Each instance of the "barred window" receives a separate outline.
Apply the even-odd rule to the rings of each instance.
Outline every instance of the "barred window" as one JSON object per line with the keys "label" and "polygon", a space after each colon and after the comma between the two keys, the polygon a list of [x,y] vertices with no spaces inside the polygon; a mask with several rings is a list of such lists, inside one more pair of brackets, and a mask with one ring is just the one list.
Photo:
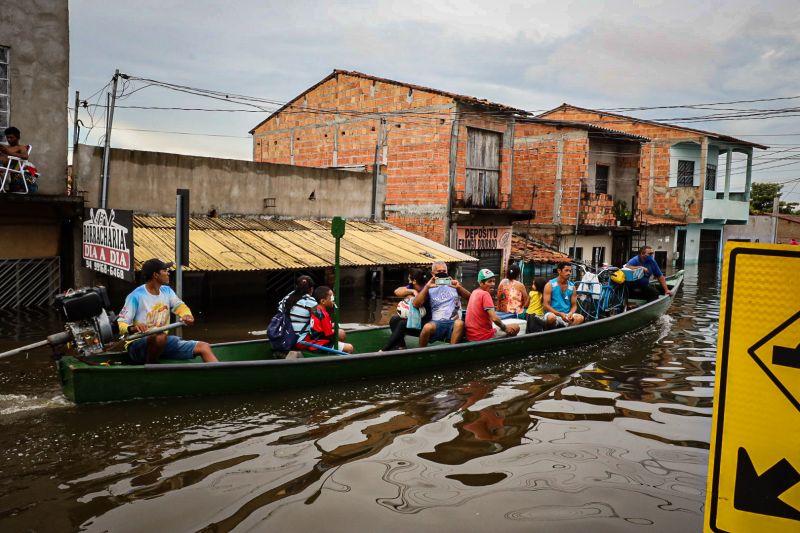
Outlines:
{"label": "barred window", "polygon": [[595,193],[600,194],[608,194],[608,186],[610,170],[610,167],[607,165],[596,164],[595,185]]}
{"label": "barred window", "polygon": [[706,168],[705,190],[712,191],[716,190],[717,165],[712,164],[708,164]]}
{"label": "barred window", "polygon": [[678,165],[677,186],[682,187],[689,187],[693,186],[694,171],[695,161],[679,160]]}
{"label": "barred window", "polygon": [[6,140],[1,131],[9,126],[10,99],[9,82],[9,69],[10,49],[7,47],[0,46],[0,140]]}

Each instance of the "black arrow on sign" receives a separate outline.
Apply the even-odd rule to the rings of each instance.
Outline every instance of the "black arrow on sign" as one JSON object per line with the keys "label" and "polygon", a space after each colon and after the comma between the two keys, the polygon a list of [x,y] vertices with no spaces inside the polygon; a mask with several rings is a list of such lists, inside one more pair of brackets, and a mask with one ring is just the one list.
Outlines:
{"label": "black arrow on sign", "polygon": [[796,520],[800,520],[800,511],[781,501],[778,497],[800,481],[800,473],[784,458],[771,467],[759,477],[745,448],[739,447],[735,484],[734,503],[735,508],[743,511]]}
{"label": "black arrow on sign", "polygon": [[778,346],[773,347],[773,353],[772,364],[777,365],[786,366],[800,369],[800,343],[795,349]]}

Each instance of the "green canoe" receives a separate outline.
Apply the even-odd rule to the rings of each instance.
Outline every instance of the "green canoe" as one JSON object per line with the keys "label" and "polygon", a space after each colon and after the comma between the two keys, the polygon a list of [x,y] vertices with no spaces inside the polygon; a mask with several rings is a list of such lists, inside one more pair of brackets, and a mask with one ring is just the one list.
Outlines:
{"label": "green canoe", "polygon": [[[463,366],[469,363],[518,356],[594,342],[640,329],[665,314],[674,298],[663,296],[657,300],[617,315],[573,327],[532,334],[454,345],[437,343],[425,348],[416,348],[378,353],[389,337],[388,327],[372,327],[348,332],[347,341],[355,346],[357,354],[342,356],[321,356],[299,359],[279,359],[273,357],[269,343],[265,339],[215,344],[213,349],[220,363],[204,364],[197,359],[185,362],[163,360],[157,364],[137,365],[122,365],[123,354],[107,354],[80,360],[67,356],[60,358],[57,363],[64,394],[74,403],[121,401],[135,399],[228,394],[258,391],[270,391],[416,373],[449,366]],[[669,286],[677,291],[683,279],[683,270],[668,279]],[[108,366],[97,363],[111,362]]]}

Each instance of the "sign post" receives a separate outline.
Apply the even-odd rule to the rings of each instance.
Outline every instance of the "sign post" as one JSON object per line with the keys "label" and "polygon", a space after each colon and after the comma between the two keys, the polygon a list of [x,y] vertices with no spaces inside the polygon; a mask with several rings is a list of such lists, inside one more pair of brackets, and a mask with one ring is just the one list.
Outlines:
{"label": "sign post", "polygon": [[334,339],[333,346],[338,348],[339,336],[339,309],[340,287],[340,242],[345,233],[346,220],[340,217],[334,217],[331,226],[331,233],[335,240],[335,270],[334,293],[335,306],[334,309]]}
{"label": "sign post", "polygon": [[800,246],[729,243],[725,246],[714,408],[704,531],[752,531],[787,532],[800,530],[800,286],[795,282],[800,276]]}
{"label": "sign post", "polygon": [[[182,299],[183,285],[182,266],[189,266],[189,216],[190,212],[189,203],[189,195],[190,191],[187,189],[176,189],[176,196],[175,239],[175,264],[176,270],[175,279],[177,296]],[[176,333],[179,337],[182,332],[182,328],[177,328]]]}

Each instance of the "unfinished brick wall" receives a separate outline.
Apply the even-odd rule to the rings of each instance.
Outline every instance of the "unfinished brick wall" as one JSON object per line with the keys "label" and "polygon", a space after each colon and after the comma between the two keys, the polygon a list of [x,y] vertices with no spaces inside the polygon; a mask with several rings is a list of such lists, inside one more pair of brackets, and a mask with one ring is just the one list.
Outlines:
{"label": "unfinished brick wall", "polygon": [[[581,121],[596,124],[604,124],[609,128],[651,138],[652,142],[643,144],[639,166],[640,174],[638,194],[639,208],[656,215],[684,219],[688,222],[701,222],[703,191],[702,183],[696,187],[669,187],[670,155],[670,144],[688,140],[700,143],[704,136],[688,131],[660,125],[640,122],[620,116],[603,114],[565,106],[543,115],[547,119]],[[654,157],[651,164],[651,153]],[[652,201],[652,209],[648,207]]]}
{"label": "unfinished brick wall", "polygon": [[[379,160],[386,172],[386,221],[439,242],[444,242],[448,197],[450,137],[452,116],[456,106],[452,98],[407,87],[352,75],[338,74],[301,95],[286,108],[254,129],[254,160],[319,167],[364,165],[369,172],[374,169],[376,145],[381,133],[380,118],[368,114],[379,113],[387,117],[383,137],[384,142],[379,150]],[[416,114],[391,114],[403,111],[416,111]]]}
{"label": "unfinished brick wall", "polygon": [[558,220],[554,213],[559,163],[559,154],[561,162],[561,200],[559,212],[561,224],[574,224],[578,202],[578,190],[580,179],[587,177],[589,140],[585,129],[528,123],[518,123],[515,128],[513,196],[511,202],[512,209],[532,209],[536,211],[536,218],[529,222],[536,224],[554,224]]}
{"label": "unfinished brick wall", "polygon": [[581,224],[586,225],[607,227],[614,226],[616,222],[616,218],[613,211],[613,201],[610,195],[601,193],[597,194],[584,191],[581,197]]}

